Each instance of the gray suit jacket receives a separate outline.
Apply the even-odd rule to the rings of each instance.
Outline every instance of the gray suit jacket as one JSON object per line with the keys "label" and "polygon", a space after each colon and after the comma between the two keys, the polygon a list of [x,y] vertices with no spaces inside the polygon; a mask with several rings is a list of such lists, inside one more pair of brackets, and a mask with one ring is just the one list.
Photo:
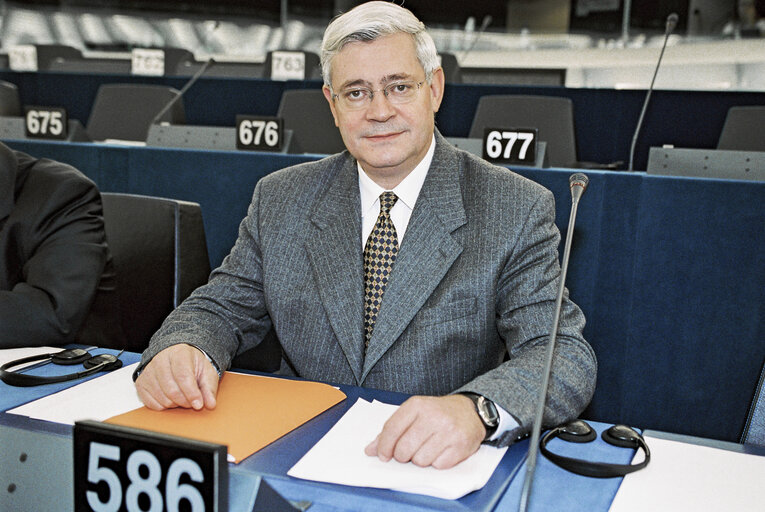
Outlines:
{"label": "gray suit jacket", "polygon": [[[241,223],[237,243],[207,284],[199,289],[170,315],[143,355],[142,364],[172,343],[189,343],[205,350],[221,368],[227,368],[235,353],[254,347],[273,325],[284,352],[281,372],[315,380],[430,395],[467,391],[483,394],[514,415],[524,431],[531,427],[560,273],[557,250],[560,236],[554,222],[553,194],[539,185],[452,147],[437,133],[435,155],[404,235],[366,354],[363,330],[363,273],[359,191],[356,161],[347,152],[273,173],[258,182],[247,216]],[[545,420],[550,425],[577,416],[588,403],[595,388],[596,363],[593,351],[580,334],[585,320],[577,305],[565,299]],[[509,443],[518,431],[502,440]]]}

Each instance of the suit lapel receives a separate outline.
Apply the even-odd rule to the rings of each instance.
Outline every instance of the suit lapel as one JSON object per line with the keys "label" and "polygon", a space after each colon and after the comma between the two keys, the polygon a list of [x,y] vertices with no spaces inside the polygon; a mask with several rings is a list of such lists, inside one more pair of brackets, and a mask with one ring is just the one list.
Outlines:
{"label": "suit lapel", "polygon": [[428,174],[421,190],[401,244],[390,280],[385,291],[381,308],[363,365],[362,383],[371,369],[402,333],[440,282],[463,249],[451,236],[452,232],[467,222],[461,196],[459,168],[455,152],[440,135],[436,134],[436,149]]}
{"label": "suit lapel", "polygon": [[363,269],[360,228],[360,205],[358,181],[355,160],[349,156],[337,168],[326,171],[336,173],[329,181],[325,192],[317,202],[311,214],[313,231],[309,235],[306,248],[320,296],[330,323],[358,383],[360,383],[364,352],[363,331]]}

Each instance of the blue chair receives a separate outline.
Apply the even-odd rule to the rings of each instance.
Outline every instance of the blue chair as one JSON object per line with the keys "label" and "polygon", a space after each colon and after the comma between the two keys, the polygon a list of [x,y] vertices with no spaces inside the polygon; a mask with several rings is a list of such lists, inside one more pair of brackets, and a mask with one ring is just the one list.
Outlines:
{"label": "blue chair", "polygon": [[753,106],[734,106],[729,109],[718,142],[717,149],[737,151],[765,151],[765,138],[762,134],[765,127],[765,106],[761,105]]}
{"label": "blue chair", "polygon": [[750,444],[765,447],[765,363],[764,363],[755,392],[742,436],[741,442],[745,444]]}

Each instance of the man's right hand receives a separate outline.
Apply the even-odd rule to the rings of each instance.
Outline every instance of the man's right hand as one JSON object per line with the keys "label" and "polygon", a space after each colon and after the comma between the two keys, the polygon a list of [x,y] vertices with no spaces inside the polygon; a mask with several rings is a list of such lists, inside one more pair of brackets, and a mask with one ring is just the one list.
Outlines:
{"label": "man's right hand", "polygon": [[213,409],[216,404],[216,396],[219,379],[217,371],[202,351],[190,345],[178,344],[161,351],[150,361],[140,374],[135,383],[139,398],[149,409],[160,410],[178,407],[200,409]]}

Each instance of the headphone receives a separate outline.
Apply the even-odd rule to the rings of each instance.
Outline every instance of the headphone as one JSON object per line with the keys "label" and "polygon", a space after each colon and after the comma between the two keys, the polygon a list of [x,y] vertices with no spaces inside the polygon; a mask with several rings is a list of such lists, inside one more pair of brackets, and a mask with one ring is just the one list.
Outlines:
{"label": "headphone", "polygon": [[540,450],[547,458],[560,467],[580,475],[601,478],[620,477],[639,470],[647,466],[650,460],[650,451],[643,437],[633,429],[625,425],[614,425],[603,432],[601,436],[606,443],[616,446],[635,449],[640,447],[645,455],[644,460],[638,464],[630,465],[615,464],[600,462],[592,462],[563,456],[550,452],[546,446],[549,441],[557,437],[569,442],[584,443],[593,441],[596,437],[595,431],[587,422],[580,420],[576,420],[565,425],[557,427],[549,431],[543,438],[540,445]]}
{"label": "headphone", "polygon": [[[104,354],[93,356],[85,349],[76,348],[64,350],[56,353],[41,354],[18,359],[4,364],[0,368],[0,380],[12,386],[27,387],[68,381],[78,379],[102,371],[110,371],[120,368],[123,364],[118,355]],[[11,368],[35,361],[46,361],[59,365],[74,365],[82,363],[86,370],[58,376],[38,376],[10,371]]]}

